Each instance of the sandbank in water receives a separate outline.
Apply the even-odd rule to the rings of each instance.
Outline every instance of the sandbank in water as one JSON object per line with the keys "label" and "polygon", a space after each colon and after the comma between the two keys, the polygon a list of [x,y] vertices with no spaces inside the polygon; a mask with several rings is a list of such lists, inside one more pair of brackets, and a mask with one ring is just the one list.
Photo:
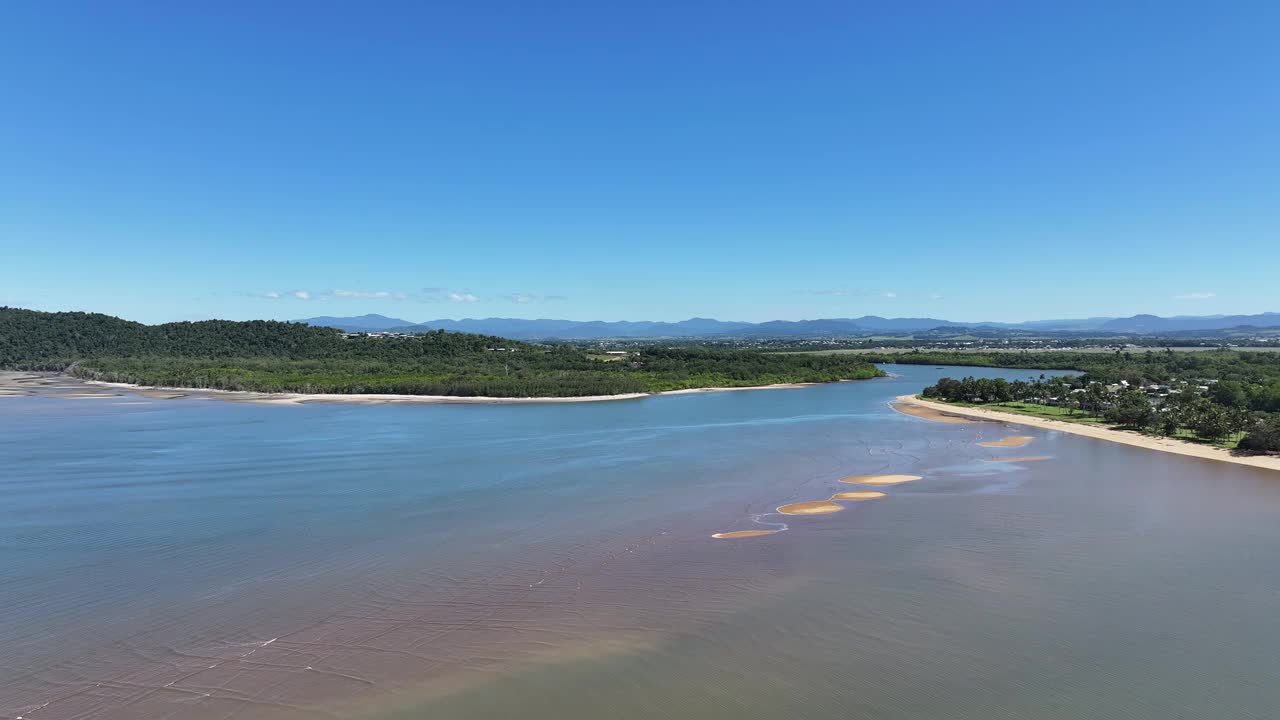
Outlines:
{"label": "sandbank in water", "polygon": [[1031,436],[1011,436],[998,440],[978,443],[983,447],[1004,448],[1008,448],[1021,447],[1035,439]]}
{"label": "sandbank in water", "polygon": [[840,479],[841,483],[881,486],[895,485],[921,479],[921,476],[901,474],[883,474],[879,475],[870,475],[852,476]]}
{"label": "sandbank in water", "polygon": [[891,403],[892,408],[903,414],[930,420],[949,423],[966,424],[976,423],[982,421],[947,413],[934,408],[900,402]]}
{"label": "sandbank in water", "polygon": [[845,491],[833,494],[830,498],[831,501],[868,500],[875,499],[879,499],[887,496],[886,493],[878,491]]}
{"label": "sandbank in water", "polygon": [[776,508],[777,512],[787,515],[805,515],[828,514],[842,511],[844,507],[836,503],[826,500],[821,501],[810,501],[793,503],[780,506]]}

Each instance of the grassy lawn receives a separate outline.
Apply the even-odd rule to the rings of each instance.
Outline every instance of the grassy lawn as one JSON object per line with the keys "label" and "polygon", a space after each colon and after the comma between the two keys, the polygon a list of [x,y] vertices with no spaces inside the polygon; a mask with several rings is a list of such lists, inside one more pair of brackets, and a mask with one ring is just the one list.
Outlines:
{"label": "grassy lawn", "polygon": [[954,402],[949,404],[967,407],[984,408],[1021,414],[1030,416],[1090,425],[1107,426],[1101,418],[1092,417],[1078,411],[1061,407],[1040,405],[1020,402],[978,404],[978,403]]}
{"label": "grassy lawn", "polygon": [[[1188,442],[1212,446],[1229,450],[1234,450],[1243,436],[1243,434],[1234,434],[1225,439],[1214,441],[1207,440],[1202,438],[1189,429],[1185,428],[1181,428],[1176,434],[1170,437]],[[1154,435],[1154,433],[1145,433],[1147,434]]]}

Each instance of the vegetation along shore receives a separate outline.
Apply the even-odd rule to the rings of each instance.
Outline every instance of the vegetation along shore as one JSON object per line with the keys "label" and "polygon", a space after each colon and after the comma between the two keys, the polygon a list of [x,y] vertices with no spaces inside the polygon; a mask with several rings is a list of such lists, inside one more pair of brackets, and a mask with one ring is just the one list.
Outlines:
{"label": "vegetation along shore", "polygon": [[[1151,352],[1078,355],[1065,353],[1053,358],[1058,365],[1084,371],[1075,377],[1041,375],[1031,382],[981,378],[944,378],[924,389],[918,398],[901,397],[909,414],[928,417],[920,408],[952,416],[996,419],[1044,427],[1183,454],[1280,469],[1279,457],[1265,457],[1280,452],[1280,358],[1273,354],[1230,351],[1186,353]],[[985,365],[1018,366],[1029,358],[1021,352],[968,357]],[[905,362],[950,362],[950,354],[924,353],[900,359]]]}
{"label": "vegetation along shore", "polygon": [[273,321],[209,321],[145,325],[101,314],[81,313],[48,313],[0,307],[0,369],[62,371],[81,379],[157,387],[319,395],[434,396],[444,398],[566,398],[639,395],[685,390],[763,387],[875,378],[884,373],[862,357],[767,353],[758,351],[656,346],[620,353],[600,353],[570,344],[531,344],[491,336],[441,331],[378,336],[345,333],[336,329]]}
{"label": "vegetation along shore", "polygon": [[[900,410],[922,409],[934,412],[941,416],[965,420],[1005,422],[1064,432],[1164,452],[1280,471],[1280,457],[1269,455],[1257,455],[1239,454],[1222,448],[1113,428],[1103,425],[1078,423],[1032,416],[988,407],[962,406],[928,400],[911,394],[897,397],[895,407]],[[934,418],[915,412],[906,412],[914,416]]]}

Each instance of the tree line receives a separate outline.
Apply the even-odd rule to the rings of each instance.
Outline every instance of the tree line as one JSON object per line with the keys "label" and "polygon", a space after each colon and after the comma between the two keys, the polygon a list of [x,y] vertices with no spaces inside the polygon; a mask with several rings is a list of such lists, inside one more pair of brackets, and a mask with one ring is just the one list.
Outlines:
{"label": "tree line", "polygon": [[779,383],[824,382],[875,377],[883,373],[860,357],[793,355],[722,349],[650,347],[611,363],[594,359],[588,350],[563,344],[539,345],[482,335],[437,331],[408,336],[349,336],[336,329],[273,321],[203,321],[149,326],[95,313],[46,313],[0,307],[0,368],[67,371],[82,378],[160,386],[272,392],[428,394],[432,395],[518,397],[607,395],[708,387],[746,387]]}
{"label": "tree line", "polygon": [[1140,352],[1120,351],[1109,353],[1052,352],[968,353],[948,352],[918,352],[883,355],[864,355],[871,362],[895,362],[907,364],[948,365],[1036,369],[1049,368],[1082,371],[1091,379],[1107,384],[1126,382],[1133,386],[1174,383],[1189,379],[1217,381],[1218,385],[1212,389],[1220,404],[1271,413],[1280,412],[1280,352],[1222,350],[1187,352],[1165,350]]}
{"label": "tree line", "polygon": [[960,379],[944,378],[923,390],[922,395],[927,398],[960,403],[982,404],[1018,402],[1063,408],[1068,412],[1098,418],[1120,427],[1173,437],[1185,437],[1187,433],[1212,443],[1235,438],[1239,449],[1254,452],[1280,451],[1280,414],[1251,409],[1251,398],[1257,397],[1246,384],[1235,380],[1206,380],[1210,385],[1199,385],[1200,378],[1146,390],[1142,388],[1155,383],[1108,384],[1089,373],[1076,377],[1041,377],[1031,382],[969,377]]}

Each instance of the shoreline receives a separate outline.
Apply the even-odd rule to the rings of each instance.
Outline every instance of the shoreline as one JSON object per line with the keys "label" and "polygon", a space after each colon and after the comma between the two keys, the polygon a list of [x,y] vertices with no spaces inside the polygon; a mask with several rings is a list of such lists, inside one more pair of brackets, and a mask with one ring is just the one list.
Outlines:
{"label": "shoreline", "polygon": [[59,374],[55,376],[74,380],[91,386],[118,389],[132,392],[141,391],[156,393],[180,393],[192,396],[280,405],[300,405],[312,402],[353,403],[362,404],[549,404],[635,400],[652,397],[736,391],[794,389],[817,386],[825,383],[785,383],[757,386],[694,388],[648,393],[562,397],[510,397],[386,394],[301,393],[291,392],[279,393],[141,385],[81,379]]}
{"label": "shoreline", "polygon": [[1151,450],[1272,470],[1280,472],[1280,457],[1264,456],[1233,455],[1230,451],[1219,448],[1203,446],[1172,439],[1143,435],[1135,432],[1073,423],[981,408],[961,407],[918,398],[913,395],[901,395],[889,404],[893,407],[900,403],[930,409],[946,414],[964,418],[1011,423],[1074,434]]}

